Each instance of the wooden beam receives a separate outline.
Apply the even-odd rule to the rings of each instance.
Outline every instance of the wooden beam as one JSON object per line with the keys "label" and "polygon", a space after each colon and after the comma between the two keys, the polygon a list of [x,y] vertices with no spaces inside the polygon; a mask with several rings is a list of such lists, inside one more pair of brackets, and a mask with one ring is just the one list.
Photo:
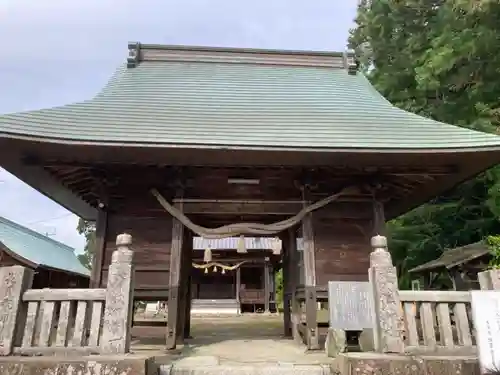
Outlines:
{"label": "wooden beam", "polygon": [[32,166],[23,164],[20,160],[16,160],[14,156],[1,159],[2,167],[38,191],[80,217],[86,220],[96,220],[98,215],[98,210],[79,197],[73,192],[65,187],[40,166]]}
{"label": "wooden beam", "polygon": [[[292,216],[296,214],[306,205],[312,203],[312,201],[305,202],[299,201],[271,201],[257,200],[253,201],[219,200],[206,200],[202,201],[183,201],[184,214],[211,216],[234,215],[271,215]],[[372,217],[372,210],[370,206],[370,201],[366,201],[348,202],[336,201],[326,206],[327,210],[322,210],[321,217],[329,218],[354,219]],[[135,214],[140,212],[146,215],[157,216],[165,213],[165,211],[156,201],[154,206],[138,206],[130,202],[125,205],[125,200],[122,206],[113,207],[122,214]],[[179,203],[175,199],[172,203]]]}
{"label": "wooden beam", "polygon": [[176,348],[178,334],[177,330],[178,326],[179,304],[179,292],[181,277],[181,266],[183,242],[183,236],[184,227],[181,222],[174,218],[172,220],[172,237],[171,244],[170,267],[170,275],[168,304],[167,325],[166,348],[171,350]]}
{"label": "wooden beam", "polygon": [[235,290],[236,297],[237,303],[238,301],[239,312],[241,312],[240,293],[241,287],[241,267],[238,267],[236,271],[236,292]]}
{"label": "wooden beam", "polygon": [[107,211],[103,210],[99,210],[96,223],[96,227],[95,240],[93,252],[92,267],[90,283],[90,288],[100,288],[101,286],[104,266],[105,251],[106,243],[106,239],[108,224],[108,215]]}
{"label": "wooden beam", "polygon": [[284,336],[288,337],[292,335],[291,318],[291,296],[293,292],[292,287],[290,270],[291,268],[290,261],[291,263],[290,254],[290,245],[288,236],[282,232],[281,237],[284,245],[283,252],[282,272],[283,276],[283,312]]}
{"label": "wooden beam", "polygon": [[314,237],[312,212],[304,217],[302,224],[302,228],[304,248],[303,252],[304,262],[304,277],[306,292],[306,345],[309,350],[319,350],[319,341],[317,319],[316,277],[315,246]]}
{"label": "wooden beam", "polygon": [[291,297],[291,328],[293,340],[297,343],[301,343],[301,338],[299,330],[300,320],[300,303],[296,295],[295,291],[300,282],[300,270],[299,266],[300,258],[297,247],[297,237],[295,228],[289,228],[288,233],[288,245],[290,261],[290,280],[291,284],[290,288],[292,292]]}
{"label": "wooden beam", "polygon": [[384,210],[384,206],[383,202],[377,200],[373,200],[373,235],[378,235],[385,236],[386,234],[386,223]]}
{"label": "wooden beam", "polygon": [[[188,313],[190,316],[190,302],[191,298],[189,293],[190,277],[192,265],[192,232],[188,231],[184,228],[184,236],[181,257],[181,265],[179,294],[179,308],[177,333],[178,335],[177,340],[179,344],[183,345],[186,334],[189,338],[190,328],[187,328],[187,324],[190,324],[190,320],[188,317]],[[182,205],[178,206],[182,208]]]}

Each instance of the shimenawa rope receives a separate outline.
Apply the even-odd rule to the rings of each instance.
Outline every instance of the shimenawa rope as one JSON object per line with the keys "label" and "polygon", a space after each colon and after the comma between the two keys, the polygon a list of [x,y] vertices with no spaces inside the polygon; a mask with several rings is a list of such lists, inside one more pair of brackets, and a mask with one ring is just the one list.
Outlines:
{"label": "shimenawa rope", "polygon": [[345,194],[349,188],[344,188],[339,192],[314,203],[304,208],[297,214],[285,220],[271,224],[249,223],[236,223],[223,226],[216,228],[206,228],[195,224],[179,210],[173,206],[159,193],[157,189],[152,189],[151,192],[166,211],[199,236],[206,239],[219,239],[247,234],[258,235],[274,235],[299,223],[305,216],[313,211],[323,207],[335,200],[343,194]]}

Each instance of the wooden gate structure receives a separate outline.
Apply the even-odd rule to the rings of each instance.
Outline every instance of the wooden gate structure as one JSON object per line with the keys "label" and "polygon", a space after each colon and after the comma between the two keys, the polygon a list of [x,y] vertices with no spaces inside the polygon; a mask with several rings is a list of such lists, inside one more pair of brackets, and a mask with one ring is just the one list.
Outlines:
{"label": "wooden gate structure", "polygon": [[[0,116],[0,166],[84,219],[97,221],[97,236],[91,288],[102,288],[106,283],[115,237],[124,231],[134,236],[135,298],[145,300],[168,299],[167,347],[173,348],[189,334],[189,286],[192,246],[193,227],[179,221],[187,217],[191,223],[206,228],[241,222],[269,224],[290,218],[312,204],[335,194],[329,203],[282,225],[266,226],[265,235],[281,237],[283,245],[282,258],[285,274],[285,332],[298,336],[296,290],[302,290],[306,303],[306,326],[303,332],[309,349],[319,348],[316,317],[317,301],[327,299],[326,287],[328,280],[367,281],[371,235],[384,233],[383,223],[427,201],[500,161],[500,137],[444,124],[400,110],[384,99],[358,70],[357,62],[350,53],[304,52],[130,44],[128,61],[114,74],[107,85],[93,99],[58,107]],[[296,237],[303,238],[303,285],[299,285]],[[182,212],[175,218],[161,206],[158,196]],[[232,235],[257,235],[241,231]]]}

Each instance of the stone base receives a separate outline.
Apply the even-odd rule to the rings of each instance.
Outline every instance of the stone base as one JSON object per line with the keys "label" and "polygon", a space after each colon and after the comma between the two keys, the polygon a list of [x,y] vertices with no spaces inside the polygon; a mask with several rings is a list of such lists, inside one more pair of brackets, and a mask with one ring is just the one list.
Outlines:
{"label": "stone base", "polygon": [[395,375],[399,374],[412,375],[480,375],[479,363],[476,356],[449,356],[427,355],[414,356],[390,354],[368,353],[344,353],[337,356],[336,362],[332,367],[332,374],[341,375],[377,375],[381,374],[388,375]]}
{"label": "stone base", "polygon": [[15,356],[5,357],[0,357],[0,374],[5,375],[77,375],[157,375],[157,368],[153,362],[153,358],[136,355],[121,355],[103,356],[67,357],[57,356],[43,357],[19,357]]}
{"label": "stone base", "polygon": [[161,375],[330,375],[330,370],[328,366],[316,365],[253,365],[226,365],[204,366],[191,366],[165,365],[161,365],[158,374]]}

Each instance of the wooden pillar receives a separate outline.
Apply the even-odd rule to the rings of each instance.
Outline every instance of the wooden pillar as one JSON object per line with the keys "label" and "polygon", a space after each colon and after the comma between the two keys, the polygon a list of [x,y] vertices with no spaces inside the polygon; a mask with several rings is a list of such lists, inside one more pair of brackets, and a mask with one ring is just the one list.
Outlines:
{"label": "wooden pillar", "polygon": [[269,258],[266,258],[264,264],[264,293],[265,297],[264,304],[264,309],[266,313],[269,313],[270,309],[270,304],[269,306],[270,300],[270,281],[269,262]]}
{"label": "wooden pillar", "polygon": [[317,308],[316,285],[316,279],[315,250],[313,226],[312,214],[307,214],[302,221],[302,228],[304,247],[304,274],[305,288],[306,332],[306,345],[308,350],[318,350],[319,348],[318,328],[317,323]]}
{"label": "wooden pillar", "polygon": [[299,255],[297,247],[297,237],[295,228],[290,228],[288,231],[288,246],[290,262],[290,278],[292,294],[291,295],[291,333],[295,342],[299,343],[302,341],[299,330],[300,318],[300,304],[296,295],[296,289],[300,282],[299,277]]}
{"label": "wooden pillar", "polygon": [[186,325],[191,323],[189,318],[188,320],[188,313],[190,316],[190,304],[189,285],[192,255],[192,237],[191,232],[184,230],[183,242],[181,254],[181,260],[179,290],[179,304],[178,308],[179,310],[177,324],[177,343],[183,344],[186,332]]}
{"label": "wooden pillar", "polygon": [[191,294],[192,290],[192,279],[191,274],[189,274],[188,281],[188,288],[187,295],[188,297],[187,302],[185,305],[185,317],[184,332],[184,336],[183,334],[184,339],[188,339],[192,338],[191,335],[191,316],[192,298]]}
{"label": "wooden pillar", "polygon": [[374,199],[373,204],[373,236],[379,235],[381,236],[385,236],[386,234],[385,215],[383,202]]}
{"label": "wooden pillar", "polygon": [[236,271],[236,292],[235,290],[236,295],[236,299],[238,303],[239,309],[239,313],[241,313],[241,303],[240,299],[241,281],[241,266],[239,266]]}
{"label": "wooden pillar", "polygon": [[105,255],[105,248],[107,231],[108,223],[108,215],[106,209],[99,209],[96,224],[96,230],[94,247],[93,251],[92,268],[90,282],[90,288],[100,288],[102,283],[102,272]]}
{"label": "wooden pillar", "polygon": [[283,296],[284,332],[284,336],[289,337],[292,335],[291,318],[291,297],[293,292],[292,287],[290,271],[291,270],[290,261],[290,246],[289,241],[287,236],[283,236],[282,240],[284,244],[283,251],[282,271],[283,279]]}
{"label": "wooden pillar", "polygon": [[183,234],[184,228],[182,223],[173,217],[172,222],[172,237],[171,242],[169,291],[168,304],[167,324],[166,347],[168,350],[176,348],[177,338],[179,335],[177,330],[179,314],[179,291],[181,276],[181,270],[182,252],[184,235]]}

